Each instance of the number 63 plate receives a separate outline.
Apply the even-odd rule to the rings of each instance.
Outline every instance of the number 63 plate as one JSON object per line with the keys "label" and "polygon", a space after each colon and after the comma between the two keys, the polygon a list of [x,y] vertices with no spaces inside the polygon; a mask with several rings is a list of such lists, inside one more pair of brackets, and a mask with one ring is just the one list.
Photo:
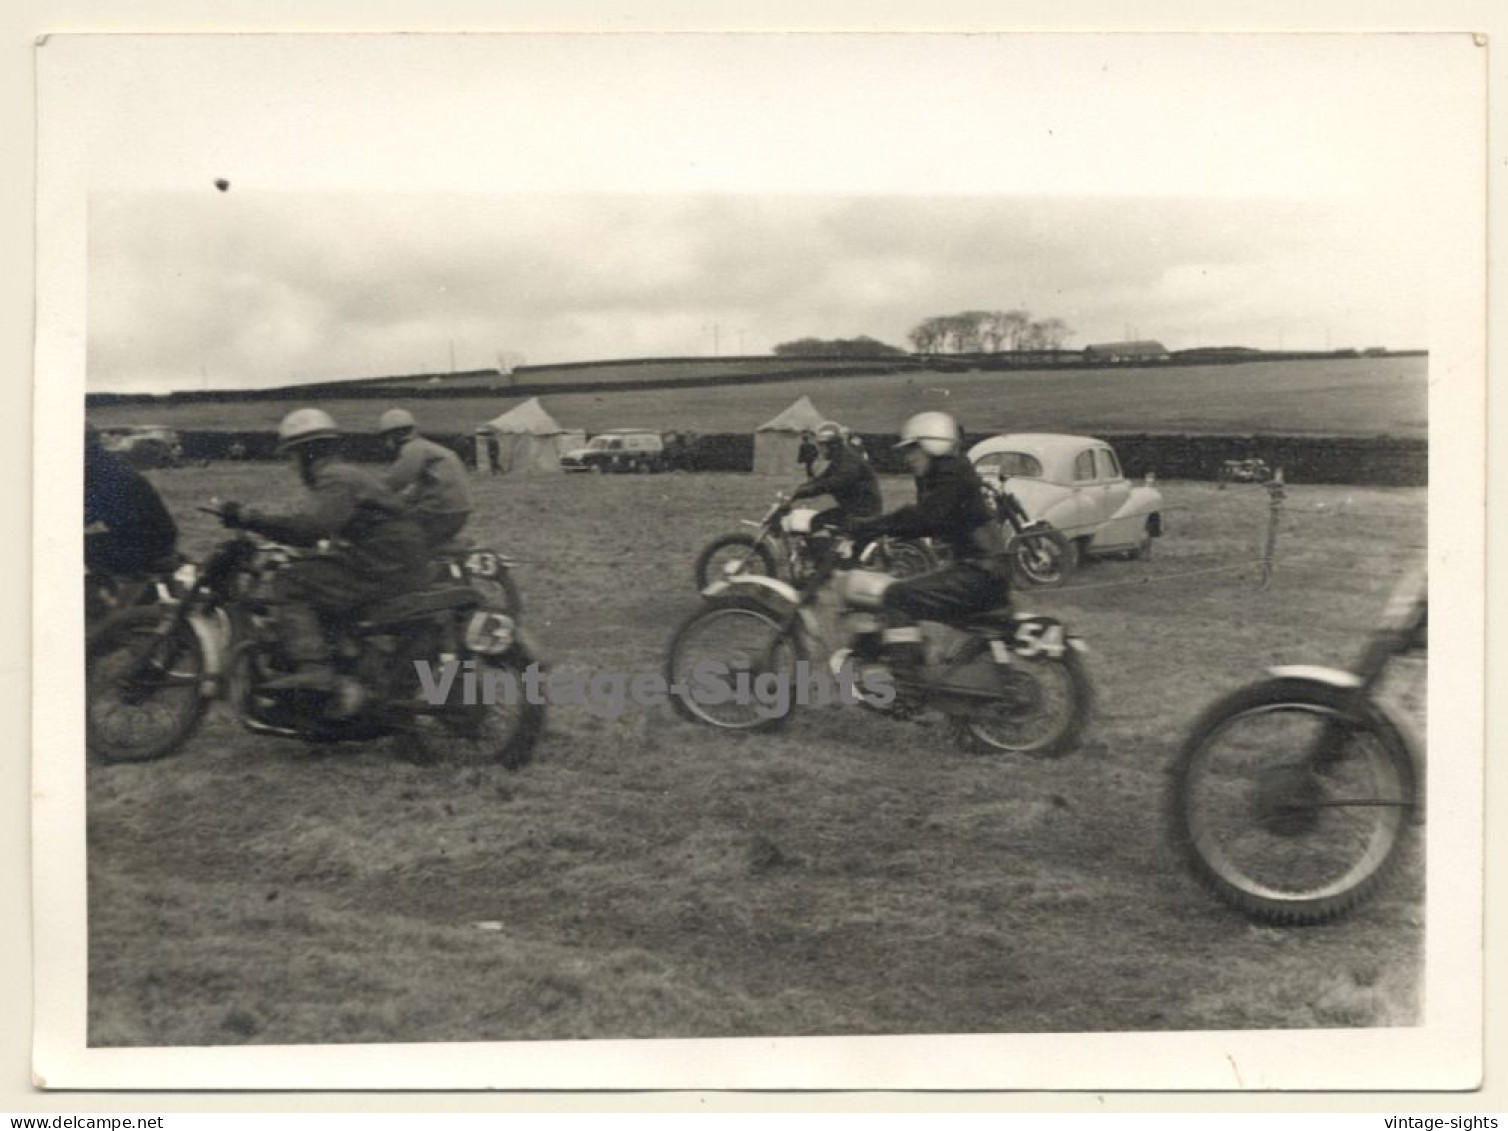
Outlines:
{"label": "number 63 plate", "polygon": [[481,654],[492,655],[504,653],[512,647],[515,637],[515,624],[512,618],[504,614],[482,610],[473,613],[468,621],[465,632],[465,644],[470,651]]}

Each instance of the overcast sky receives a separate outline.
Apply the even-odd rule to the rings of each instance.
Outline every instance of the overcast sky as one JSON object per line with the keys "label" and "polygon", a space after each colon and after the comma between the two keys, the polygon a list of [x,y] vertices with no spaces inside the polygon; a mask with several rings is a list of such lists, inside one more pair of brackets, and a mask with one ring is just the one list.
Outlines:
{"label": "overcast sky", "polygon": [[905,348],[907,332],[926,316],[972,309],[1020,309],[1068,322],[1073,345],[1133,336],[1156,338],[1172,349],[1202,344],[1303,348],[1427,345],[1422,283],[1412,248],[1331,205],[1239,201],[617,196],[587,198],[237,194],[102,195],[91,213],[89,364],[93,389],[265,385],[327,378],[448,371],[489,367],[514,354],[536,363],[639,356],[761,353],[794,338],[870,336]]}
{"label": "overcast sky", "polygon": [[91,390],[227,387],[449,370],[494,367],[502,354],[535,364],[609,357],[760,353],[793,338],[870,336],[899,346],[922,318],[969,309],[1021,309],[1068,323],[1071,346],[1135,335],[1178,348],[1206,344],[1274,348],[1429,347],[1432,252],[1463,182],[1444,122],[1474,94],[1458,49],[1428,37],[910,37],[761,37],[237,39],[62,43],[91,80],[76,86],[79,149],[88,153],[86,369]]}

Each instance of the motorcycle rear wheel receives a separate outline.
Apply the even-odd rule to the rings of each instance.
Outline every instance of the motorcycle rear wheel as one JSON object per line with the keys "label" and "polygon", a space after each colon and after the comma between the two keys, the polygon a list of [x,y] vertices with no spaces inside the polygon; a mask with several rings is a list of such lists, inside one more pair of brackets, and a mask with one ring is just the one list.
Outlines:
{"label": "motorcycle rear wheel", "polygon": [[1013,656],[1009,665],[996,665],[1000,697],[984,716],[973,715],[949,719],[957,743],[968,752],[991,755],[1014,754],[1040,758],[1059,758],[1077,749],[1092,712],[1092,688],[1079,655],[1070,649],[1057,658]]}
{"label": "motorcycle rear wheel", "polygon": [[124,610],[103,622],[89,640],[86,653],[86,738],[88,751],[102,762],[142,762],[163,758],[177,750],[197,728],[208,702],[202,688],[207,664],[201,643],[190,624],[182,623],[167,637],[158,632],[174,611],[158,607],[145,606]]}
{"label": "motorcycle rear wheel", "polygon": [[1176,761],[1168,815],[1170,838],[1200,881],[1219,898],[1255,921],[1276,925],[1318,925],[1341,916],[1372,895],[1397,862],[1417,812],[1418,777],[1408,741],[1382,711],[1350,689],[1311,680],[1272,678],[1238,690],[1215,703],[1195,724]]}

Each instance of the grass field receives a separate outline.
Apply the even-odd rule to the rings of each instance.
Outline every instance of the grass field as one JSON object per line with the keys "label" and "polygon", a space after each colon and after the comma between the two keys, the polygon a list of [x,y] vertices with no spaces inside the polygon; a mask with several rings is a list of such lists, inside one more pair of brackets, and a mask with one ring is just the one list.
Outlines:
{"label": "grass field", "polygon": [[[947,408],[972,432],[1012,431],[1307,434],[1420,438],[1427,436],[1427,357],[1401,357],[1134,369],[857,375],[706,389],[627,390],[613,393],[560,393],[545,398],[548,409],[563,425],[595,431],[616,426],[700,431],[750,433],[801,394],[810,394],[819,410],[862,432],[894,432],[905,415],[928,408]],[[90,411],[90,418],[103,427],[154,422],[182,429],[271,430],[296,401],[110,406]],[[467,433],[512,405],[517,398],[405,400],[395,399],[320,401],[348,430],[374,430],[377,415],[395,404],[411,407],[425,429],[439,433]],[[570,371],[586,381],[591,370]]]}
{"label": "grass field", "polygon": [[[1220,906],[1193,883],[1165,843],[1160,814],[1171,756],[1192,718],[1213,698],[1277,662],[1348,663],[1426,526],[1423,490],[1291,487],[1272,587],[1259,589],[1253,564],[1268,512],[1263,490],[1168,482],[1168,531],[1151,562],[1093,562],[1063,591],[1030,591],[1019,603],[1058,615],[1087,638],[1100,709],[1082,751],[1057,762],[1014,761],[960,753],[937,722],[898,724],[855,710],[800,713],[780,734],[730,737],[680,722],[666,708],[608,720],[557,706],[534,765],[519,773],[420,768],[395,759],[385,743],[320,752],[247,734],[217,710],[179,757],[154,764],[89,769],[89,1042],[102,1045],[476,1040],[605,1037],[1160,1030],[1407,1025],[1420,1020],[1423,942],[1422,851],[1355,916],[1322,929],[1259,929]],[[758,511],[779,484],[752,475],[477,481],[476,537],[517,553],[530,622],[558,667],[657,671],[673,626],[697,606],[690,565],[700,543]],[[151,473],[183,524],[185,549],[202,553],[221,533],[192,507],[213,495],[263,501],[295,488],[285,469],[220,467]],[[1411,663],[1388,692],[1421,715],[1423,670]],[[910,485],[887,480],[888,501],[901,501]]]}

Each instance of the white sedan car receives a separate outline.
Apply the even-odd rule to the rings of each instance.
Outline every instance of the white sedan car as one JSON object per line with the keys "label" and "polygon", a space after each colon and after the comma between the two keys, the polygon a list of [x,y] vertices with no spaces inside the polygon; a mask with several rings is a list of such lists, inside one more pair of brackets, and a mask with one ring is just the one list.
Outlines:
{"label": "white sedan car", "polygon": [[1151,552],[1152,540],[1162,534],[1163,497],[1150,481],[1135,485],[1124,476],[1113,448],[1104,441],[1090,437],[1039,433],[1002,434],[981,442],[968,451],[969,460],[986,481],[1015,497],[1031,524],[1044,523],[1060,533],[1076,550],[1076,556],[1122,553],[1144,558]]}

